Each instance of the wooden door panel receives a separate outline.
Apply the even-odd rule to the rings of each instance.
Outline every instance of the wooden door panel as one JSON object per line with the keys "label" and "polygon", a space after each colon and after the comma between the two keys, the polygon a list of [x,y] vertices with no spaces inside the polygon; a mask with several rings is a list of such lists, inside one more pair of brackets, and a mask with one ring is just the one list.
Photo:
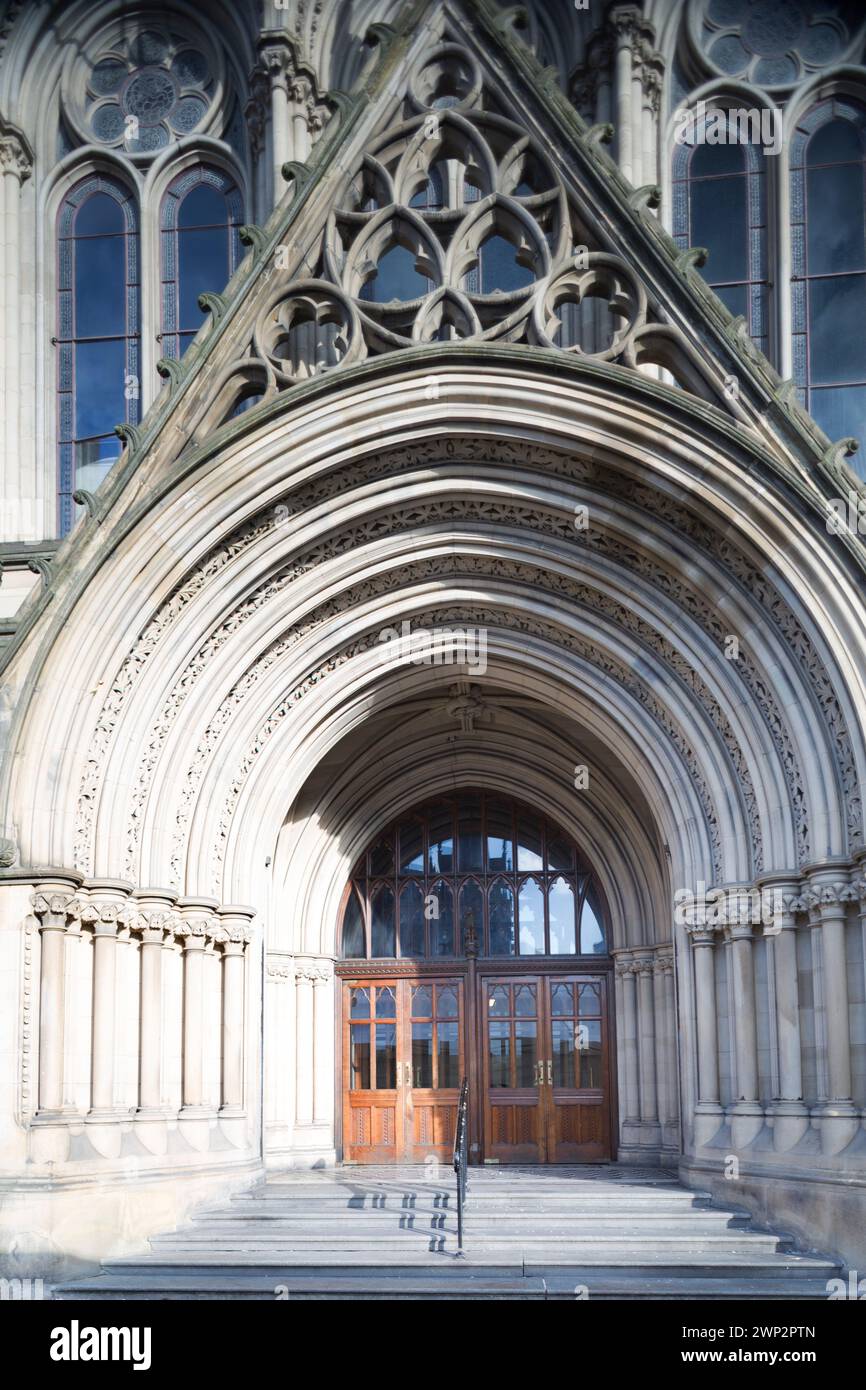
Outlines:
{"label": "wooden door panel", "polygon": [[548,1161],[553,1163],[598,1162],[610,1159],[610,1140],[607,1026],[607,982],[603,976],[551,976],[545,983],[545,1045],[548,1050],[545,1065],[545,1097]]}
{"label": "wooden door panel", "polygon": [[403,1162],[423,1163],[432,1158],[448,1164],[452,1157],[460,1084],[465,1071],[463,981],[452,977],[404,981],[402,1042],[406,1091]]}
{"label": "wooden door panel", "polygon": [[485,1157],[503,1164],[545,1162],[546,1141],[540,1063],[542,1032],[540,981],[536,976],[507,977],[485,977],[481,983],[483,1050]]}
{"label": "wooden door panel", "polygon": [[398,1162],[400,1157],[402,1105],[399,1081],[397,1026],[397,984],[393,979],[344,983],[343,1074],[345,1079],[344,1102],[344,1158],[350,1162],[376,1164]]}

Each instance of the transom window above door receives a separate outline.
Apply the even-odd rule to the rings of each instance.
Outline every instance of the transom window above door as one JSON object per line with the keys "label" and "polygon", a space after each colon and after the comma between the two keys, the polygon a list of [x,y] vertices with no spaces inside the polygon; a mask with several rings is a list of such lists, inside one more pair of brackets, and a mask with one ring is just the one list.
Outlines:
{"label": "transom window above door", "polygon": [[598,883],[578,848],[557,825],[522,804],[487,792],[471,791],[431,801],[399,818],[371,843],[355,865],[342,911],[342,954],[344,959],[422,959],[478,955],[486,957],[596,956],[608,954],[606,916]]}

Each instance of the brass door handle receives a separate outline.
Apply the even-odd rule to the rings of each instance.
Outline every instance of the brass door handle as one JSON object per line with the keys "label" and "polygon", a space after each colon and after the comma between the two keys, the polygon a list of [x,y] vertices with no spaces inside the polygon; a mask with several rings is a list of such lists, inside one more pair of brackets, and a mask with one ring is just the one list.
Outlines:
{"label": "brass door handle", "polygon": [[548,1085],[552,1087],[553,1083],[552,1059],[547,1059],[547,1081]]}
{"label": "brass door handle", "polygon": [[535,1065],[535,1075],[534,1084],[539,1088],[544,1082],[544,1065],[543,1061],[537,1061]]}

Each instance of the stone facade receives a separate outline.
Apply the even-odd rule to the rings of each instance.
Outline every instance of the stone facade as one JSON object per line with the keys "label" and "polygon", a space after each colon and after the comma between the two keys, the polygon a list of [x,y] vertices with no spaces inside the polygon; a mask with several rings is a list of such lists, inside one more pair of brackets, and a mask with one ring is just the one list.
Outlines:
{"label": "stone facade", "polygon": [[[819,95],[866,96],[863,37],[842,17],[767,68],[774,37],[748,30],[738,53],[712,5],[528,5],[524,15],[486,0],[400,5],[378,0],[288,5],[213,5],[207,26],[182,7],[136,34],[118,4],[23,7],[9,19],[0,65],[4,296],[3,579],[3,744],[0,861],[0,1218],[16,1271],[67,1268],[135,1248],[202,1200],[247,1184],[265,1169],[340,1160],[336,961],[340,904],[355,857],[394,814],[459,785],[492,788],[534,804],[582,845],[606,891],[615,959],[618,1161],[668,1165],[853,1263],[866,1258],[866,852],[860,784],[866,769],[866,553],[857,526],[828,526],[839,502],[866,511],[850,440],[828,440],[798,402],[790,302],[790,226],[774,229],[773,366],[698,273],[699,252],[672,239],[675,109],[714,94],[757,94],[797,117]],[[55,222],[67,193],[89,174],[127,180],[138,201],[141,266],[140,412],[120,426],[126,448],[97,491],[78,490],[73,529],[58,540]],[[174,179],[206,162],[243,196],[245,254],[230,282],[205,296],[208,320],[182,357],[159,357],[161,207]],[[410,251],[427,284],[412,304],[370,302],[370,273],[394,247]],[[444,661],[423,667],[385,651],[382,634],[405,623],[443,633]],[[490,237],[511,244],[526,283],[499,295],[471,280]],[[452,634],[468,626],[486,634],[485,672],[467,671]]]}

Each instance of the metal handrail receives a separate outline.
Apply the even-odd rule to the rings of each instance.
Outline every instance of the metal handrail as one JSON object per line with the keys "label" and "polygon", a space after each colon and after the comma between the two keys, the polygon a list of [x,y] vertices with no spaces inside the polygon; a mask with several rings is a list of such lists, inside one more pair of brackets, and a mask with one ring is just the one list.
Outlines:
{"label": "metal handrail", "polygon": [[457,1195],[458,1253],[463,1254],[463,1215],[467,1186],[468,1154],[468,1100],[469,1092],[468,1079],[463,1077],[458,1105],[453,1158],[453,1167],[456,1175]]}

